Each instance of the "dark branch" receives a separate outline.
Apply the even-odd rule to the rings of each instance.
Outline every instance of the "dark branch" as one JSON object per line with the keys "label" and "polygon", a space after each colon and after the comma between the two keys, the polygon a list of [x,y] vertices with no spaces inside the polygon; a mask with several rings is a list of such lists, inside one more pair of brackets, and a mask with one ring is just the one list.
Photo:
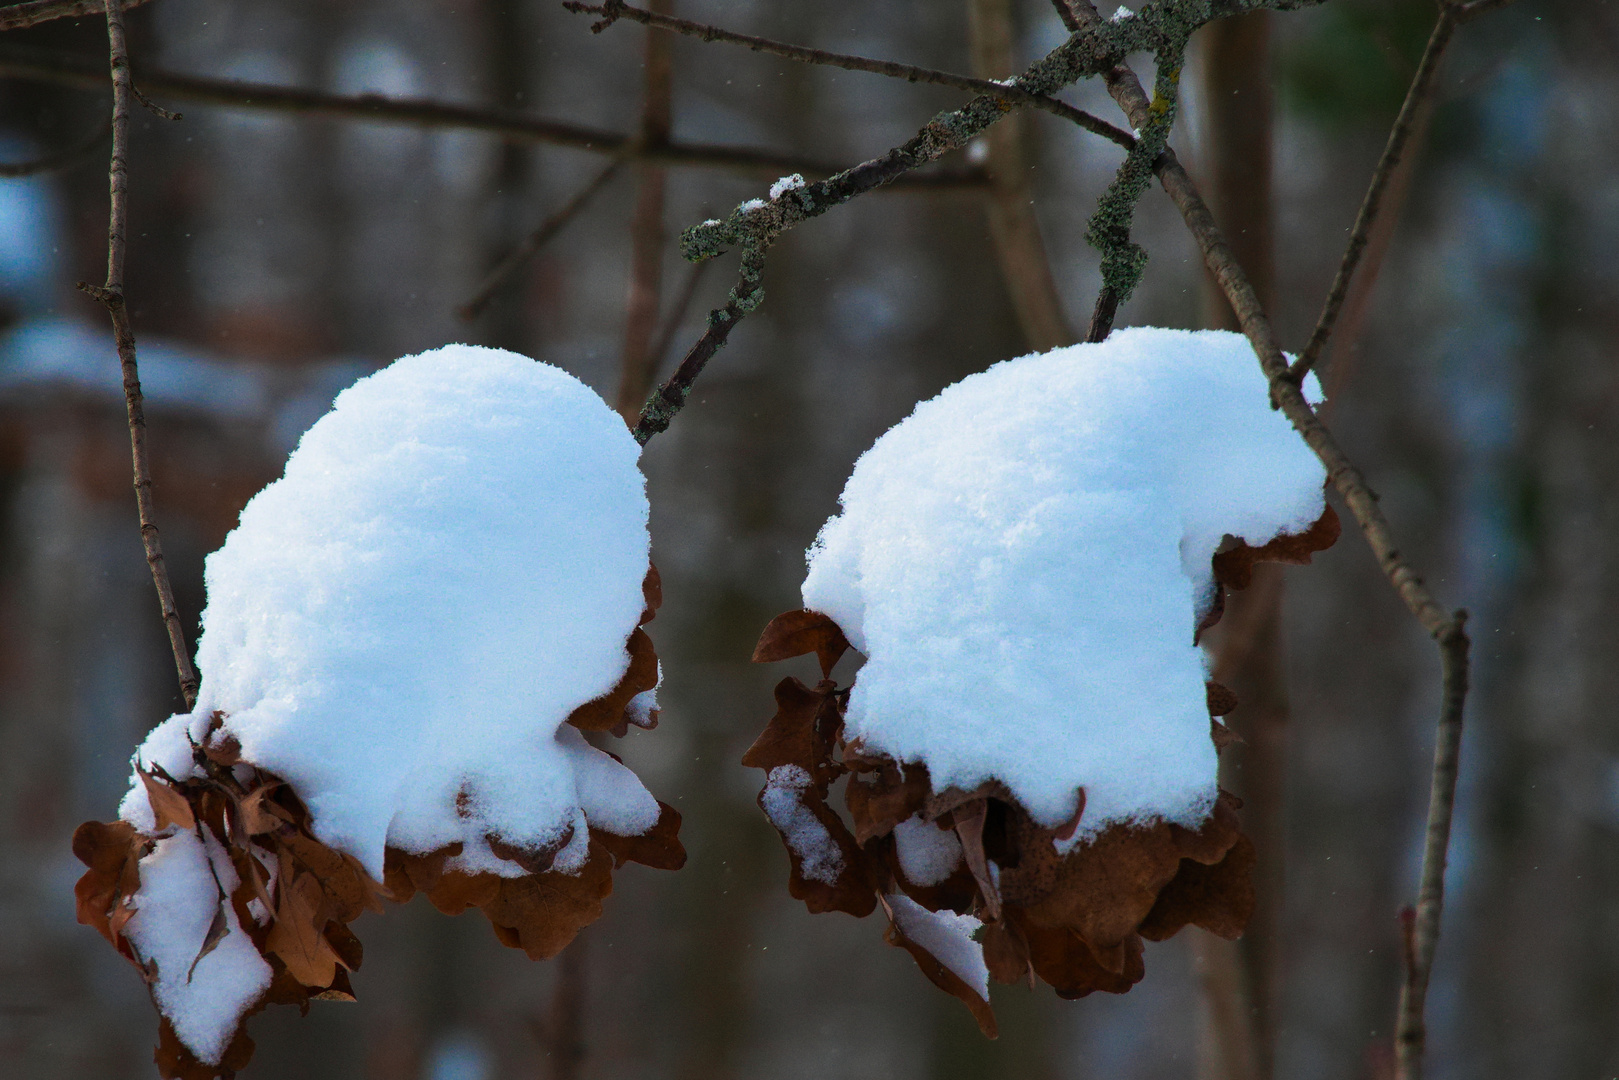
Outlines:
{"label": "dark branch", "polygon": [[[31,0],[0,7],[0,31],[25,28],[56,19],[67,17],[100,16],[104,11],[104,0]],[[132,8],[148,2],[148,0],[130,0],[123,7]]]}
{"label": "dark branch", "polygon": [[[719,168],[768,178],[798,171],[807,175],[831,175],[838,167],[824,162],[753,148],[676,143],[660,147],[639,147],[632,136],[537,117],[512,110],[479,108],[419,99],[386,98],[376,95],[340,95],[292,88],[173,74],[143,69],[140,82],[147,91],[172,99],[239,109],[400,124],[424,128],[482,131],[515,142],[535,142],[675,166]],[[0,75],[89,89],[101,89],[106,77],[98,60],[80,55],[11,46],[0,50]],[[980,170],[960,170],[906,178],[906,186],[935,188],[980,187],[988,181]]]}
{"label": "dark branch", "polygon": [[562,5],[571,12],[604,16],[591,27],[597,33],[621,18],[711,42],[717,41],[743,45],[751,50],[799,62],[877,74],[914,83],[920,82],[1002,97],[1017,104],[1033,106],[1073,122],[1085,129],[1126,147],[1133,142],[1132,136],[1095,116],[1047,95],[1035,94],[993,80],[972,77],[890,61],[873,59],[789,44],[641,9],[615,0],[592,6],[579,0],[568,0]]}
{"label": "dark branch", "polygon": [[1439,15],[1375,170],[1353,226],[1347,246],[1312,335],[1289,371],[1289,377],[1298,382],[1318,363],[1331,335],[1360,263],[1381,207],[1384,195],[1403,157],[1426,100],[1432,91],[1441,58],[1456,26],[1455,8],[1447,4],[1441,6]]}
{"label": "dark branch", "polygon": [[129,117],[133,92],[121,0],[105,0],[113,94],[111,165],[109,171],[109,220],[107,277],[101,288],[80,282],[80,288],[99,300],[109,312],[121,365],[131,446],[134,486],[143,545],[158,597],[178,676],[181,692],[188,708],[194,707],[198,684],[179,617],[154,518],[151,476],[146,448],[146,427],[134,338],[124,297],[124,272],[127,230],[127,156]]}
{"label": "dark branch", "polygon": [[110,122],[102,122],[91,135],[66,148],[52,152],[32,161],[12,164],[0,164],[0,178],[21,178],[52,171],[75,164],[97,148],[107,139],[111,132]]}
{"label": "dark branch", "polygon": [[623,163],[623,158],[613,158],[560,208],[549,216],[495,265],[485,277],[472,297],[455,310],[461,319],[471,321],[481,314],[503,283],[556,235],[572,220],[618,171]]}

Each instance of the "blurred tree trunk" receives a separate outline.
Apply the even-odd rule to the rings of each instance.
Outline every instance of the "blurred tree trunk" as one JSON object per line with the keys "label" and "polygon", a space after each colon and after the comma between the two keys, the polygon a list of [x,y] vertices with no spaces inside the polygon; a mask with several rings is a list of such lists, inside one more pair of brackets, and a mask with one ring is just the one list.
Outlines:
{"label": "blurred tree trunk", "polygon": [[[666,169],[641,162],[635,168],[637,195],[631,223],[632,248],[631,271],[620,382],[615,406],[628,423],[634,424],[653,386],[660,357],[653,355],[660,307],[665,236],[664,231]],[[648,27],[645,44],[643,109],[638,137],[649,147],[668,143],[672,122],[672,36]],[[650,0],[648,9],[666,15],[672,8],[672,0]]]}
{"label": "blurred tree trunk", "polygon": [[[1275,1012],[1284,856],[1284,766],[1288,705],[1280,643],[1282,568],[1271,563],[1256,567],[1251,587],[1227,599],[1225,614],[1211,640],[1214,679],[1235,691],[1241,704],[1226,720],[1245,742],[1224,754],[1222,782],[1244,799],[1243,822],[1258,851],[1256,911],[1243,938],[1233,946],[1203,935],[1197,946],[1209,1004],[1202,1070],[1212,1080],[1269,1080],[1273,1070],[1276,1030]],[[1260,12],[1213,23],[1201,33],[1204,78],[1205,142],[1199,155],[1211,208],[1266,310],[1274,310],[1275,286],[1272,183],[1272,104],[1269,13]],[[1204,290],[1205,325],[1236,330],[1236,320],[1222,294],[1211,285]]]}
{"label": "blurred tree trunk", "polygon": [[[1027,345],[1033,351],[1046,351],[1078,340],[1065,316],[1034,212],[1029,157],[1025,135],[1028,117],[1016,111],[980,136],[988,150],[987,165],[992,184],[986,207],[990,230],[1002,274]],[[1019,71],[1014,52],[1011,0],[968,0],[970,48],[973,74],[983,78],[1003,78]]]}

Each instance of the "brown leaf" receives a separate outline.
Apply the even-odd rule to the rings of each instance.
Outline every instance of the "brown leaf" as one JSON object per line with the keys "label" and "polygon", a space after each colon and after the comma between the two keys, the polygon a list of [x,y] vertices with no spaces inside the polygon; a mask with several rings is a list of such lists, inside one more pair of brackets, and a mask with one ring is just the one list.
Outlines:
{"label": "brown leaf", "polygon": [[584,731],[611,731],[627,723],[627,708],[631,699],[641,693],[655,688],[658,681],[658,660],[651,640],[644,630],[637,627],[630,635],[626,647],[630,658],[628,666],[617,684],[605,695],[579,706],[570,715],[567,722]]}
{"label": "brown leaf", "polygon": [[482,907],[494,899],[499,890],[501,879],[494,875],[485,873],[472,875],[460,871],[451,870],[442,873],[430,888],[423,888],[430,901],[441,912],[448,915],[458,915],[470,907]]}
{"label": "brown leaf", "polygon": [[187,983],[191,982],[198,964],[206,956],[213,951],[229,932],[228,922],[225,913],[226,899],[221,897],[215,908],[215,912],[202,944],[187,972]]}
{"label": "brown leaf", "polygon": [[247,836],[256,836],[276,832],[284,824],[293,824],[296,820],[292,813],[274,801],[271,797],[284,786],[280,781],[261,783],[242,797],[236,806],[236,816]]}
{"label": "brown leaf", "polygon": [[964,859],[978,886],[983,908],[985,922],[998,921],[1001,916],[1001,903],[999,891],[989,871],[984,845],[984,832],[989,800],[981,798],[971,800],[952,809],[956,832],[962,844]]}
{"label": "brown leaf", "polygon": [[998,1029],[995,1017],[988,1001],[930,952],[907,936],[891,916],[883,938],[891,945],[903,948],[909,953],[927,978],[936,986],[960,1000],[969,1008],[981,1031],[988,1039],[998,1038]]}
{"label": "brown leaf", "polygon": [[652,828],[639,836],[623,837],[598,829],[591,829],[592,839],[599,843],[613,858],[615,869],[633,861],[656,869],[679,870],[686,862],[686,853],[678,838],[682,817],[671,806],[660,802],[660,816]]}
{"label": "brown leaf", "polygon": [[1230,745],[1244,743],[1243,739],[1223,723],[1211,717],[1211,739],[1218,754]]}
{"label": "brown leaf", "polygon": [[485,839],[493,853],[498,857],[515,863],[531,874],[540,874],[550,870],[556,855],[570,843],[574,835],[574,827],[570,821],[552,841],[542,846],[526,847],[506,843],[494,834],[486,834]]}
{"label": "brown leaf", "polygon": [[1328,503],[1319,518],[1304,532],[1296,534],[1281,534],[1259,547],[1253,547],[1239,539],[1227,550],[1215,553],[1212,560],[1214,577],[1219,584],[1236,589],[1246,588],[1251,581],[1253,564],[1261,562],[1273,562],[1302,565],[1310,563],[1314,553],[1330,548],[1341,535],[1341,523],[1333,507]]}
{"label": "brown leaf", "polygon": [[122,928],[134,911],[126,903],[140,888],[139,860],[151,848],[151,840],[140,835],[128,822],[119,821],[114,823],[87,822],[79,826],[72,838],[72,853],[89,868],[75,885],[77,921],[95,929],[133,963],[133,952],[122,936]]}
{"label": "brown leaf", "polygon": [[817,655],[823,678],[829,678],[831,670],[850,646],[842,631],[831,618],[820,612],[804,609],[782,613],[771,621],[764,630],[752,656],[754,663],[774,662],[813,652]]}
{"label": "brown leaf", "polygon": [[611,861],[605,850],[593,842],[588,860],[577,876],[555,871],[516,879],[498,879],[496,896],[482,907],[503,942],[522,948],[534,960],[546,959],[561,951],[581,929],[601,916],[602,901],[612,890]]}
{"label": "brown leaf", "polygon": [[1206,682],[1206,700],[1208,712],[1211,718],[1226,715],[1238,707],[1239,701],[1236,694],[1228,688],[1217,682],[1211,680]]}
{"label": "brown leaf", "polygon": [[[885,758],[869,772],[852,775],[846,790],[846,802],[853,822],[855,839],[863,845],[872,838],[889,835],[899,823],[908,819],[923,808],[932,789],[926,765],[917,764],[899,765]],[[845,764],[849,763],[849,757],[845,754]]]}
{"label": "brown leaf", "polygon": [[[335,921],[329,921],[325,926],[323,932],[327,944],[341,966],[348,971],[358,971],[363,958],[363,949],[361,941],[346,925]],[[353,1000],[352,993],[348,999]]]}
{"label": "brown leaf", "polygon": [[290,974],[306,987],[325,987],[332,982],[339,959],[323,933],[330,916],[326,894],[319,879],[312,873],[295,873],[291,861],[284,858],[277,886],[279,899],[275,922],[266,939],[266,950],[280,958]]}
{"label": "brown leaf", "polygon": [[234,735],[227,734],[219,737],[206,737],[201,748],[204,755],[216,765],[226,768],[232,767],[241,761],[241,744]]}
{"label": "brown leaf", "polygon": [[825,682],[813,691],[798,679],[790,677],[781,681],[774,689],[778,712],[742,758],[743,766],[770,770],[785,765],[794,765],[807,771],[822,789],[843,771],[831,758],[831,744],[841,723],[836,696]]}
{"label": "brown leaf", "polygon": [[981,940],[984,958],[991,976],[995,981],[1005,984],[1027,981],[1032,989],[1034,984],[1034,972],[1030,962],[1029,943],[1015,923],[1004,920],[984,925]]}
{"label": "brown leaf", "polygon": [[1123,961],[1118,972],[1111,971],[1098,962],[1092,949],[1084,939],[1068,928],[1038,926],[1016,911],[1011,916],[1027,940],[1033,969],[1040,979],[1053,986],[1059,997],[1075,1000],[1097,991],[1124,994],[1145,976],[1141,937],[1131,934],[1118,944]]}
{"label": "brown leaf", "polygon": [[[352,856],[335,851],[301,830],[275,836],[275,840],[281,851],[291,856],[318,881],[331,908],[331,917],[347,923],[366,910],[381,911],[385,889],[373,880]],[[287,871],[283,862],[282,873]]]}
{"label": "brown leaf", "polygon": [[186,831],[194,828],[196,820],[191,806],[185,795],[137,765],[136,772],[144,785],[155,820],[154,832],[159,832],[172,826]]}
{"label": "brown leaf", "polygon": [[1182,860],[1176,876],[1160,893],[1154,907],[1140,926],[1141,936],[1154,941],[1167,939],[1188,924],[1196,925],[1228,940],[1234,940],[1240,936],[1252,915],[1257,899],[1252,873],[1257,861],[1254,845],[1246,836],[1241,836],[1219,863],[1208,865],[1189,859]]}

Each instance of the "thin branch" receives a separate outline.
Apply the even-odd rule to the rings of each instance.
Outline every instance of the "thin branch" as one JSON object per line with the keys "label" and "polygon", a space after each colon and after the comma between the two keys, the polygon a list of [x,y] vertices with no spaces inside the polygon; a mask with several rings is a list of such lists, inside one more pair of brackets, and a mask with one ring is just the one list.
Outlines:
{"label": "thin branch", "polygon": [[1020,105],[1028,105],[1050,112],[1125,147],[1133,141],[1129,134],[1091,114],[1046,95],[1034,94],[992,79],[972,77],[900,63],[826,51],[729,31],[721,28],[634,7],[619,0],[608,0],[597,6],[574,0],[568,0],[562,5],[571,12],[603,16],[590,28],[597,34],[621,18],[710,42],[718,41],[743,45],[751,50],[799,62],[877,74],[914,83],[919,82],[997,96]]}
{"label": "thin branch", "polygon": [[511,249],[486,275],[471,298],[457,308],[456,313],[462,320],[471,321],[481,314],[507,279],[561,231],[619,171],[625,159],[615,156],[560,208],[547,217],[522,241]]}
{"label": "thin branch", "polygon": [[55,170],[72,165],[98,147],[111,133],[111,122],[102,122],[92,134],[67,148],[51,152],[32,161],[12,164],[0,164],[0,178],[10,179],[27,177]]}
{"label": "thin branch", "polygon": [[[26,28],[45,22],[66,17],[70,18],[104,14],[104,0],[30,0],[26,2],[0,7],[0,31]],[[127,9],[142,5],[149,0],[129,0],[123,6]]]}
{"label": "thin branch", "polygon": [[1442,3],[1438,17],[1361,205],[1341,262],[1311,337],[1289,371],[1290,377],[1298,381],[1317,364],[1330,337],[1350,288],[1380,210],[1385,192],[1403,157],[1412,133],[1432,91],[1440,61],[1457,24],[1456,9],[1449,3]]}
{"label": "thin branch", "polygon": [[745,257],[743,271],[725,306],[710,313],[706,330],[688,352],[671,377],[650,396],[633,429],[634,438],[643,446],[654,435],[667,429],[674,416],[684,407],[693,385],[707,363],[726,344],[733,327],[757,304],[757,297],[762,291],[758,283],[757,265],[751,266]]}
{"label": "thin branch", "polygon": [[[173,99],[237,109],[401,124],[424,128],[480,131],[513,141],[547,144],[675,166],[718,168],[757,176],[774,177],[794,172],[817,176],[831,175],[839,166],[806,158],[754,148],[675,142],[662,147],[638,147],[633,136],[540,118],[513,110],[481,108],[421,99],[386,98],[376,95],[342,95],[262,84],[172,74],[143,68],[141,83],[147,91]],[[0,50],[0,76],[99,90],[106,81],[98,60],[75,54],[11,46]],[[905,178],[904,186],[937,189],[983,186],[987,180],[980,169],[943,171]]]}
{"label": "thin branch", "polygon": [[129,117],[133,94],[121,0],[105,0],[113,94],[111,163],[109,173],[110,202],[106,283],[101,288],[81,282],[79,287],[100,301],[109,311],[121,364],[131,445],[134,485],[142,539],[176,666],[181,691],[188,709],[195,706],[198,680],[189,655],[183,627],[178,614],[154,516],[151,475],[146,450],[146,428],[134,337],[124,298],[124,271],[127,229],[127,156]]}
{"label": "thin branch", "polygon": [[1465,631],[1466,611],[1457,611],[1448,629],[1440,636],[1443,694],[1434,755],[1422,869],[1416,909],[1411,931],[1407,979],[1401,989],[1395,1038],[1396,1080],[1422,1080],[1425,1043],[1425,1002],[1439,935],[1444,896],[1444,878],[1459,769],[1459,757],[1469,670],[1469,640]]}

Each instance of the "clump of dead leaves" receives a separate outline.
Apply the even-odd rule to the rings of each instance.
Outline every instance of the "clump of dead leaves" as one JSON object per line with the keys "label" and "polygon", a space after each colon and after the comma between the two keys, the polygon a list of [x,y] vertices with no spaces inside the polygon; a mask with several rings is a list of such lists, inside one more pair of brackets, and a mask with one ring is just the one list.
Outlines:
{"label": "clump of dead leaves", "polygon": [[[196,959],[208,955],[229,931],[225,904],[273,971],[269,988],[244,1015],[218,1064],[200,1062],[162,1016],[155,1058],[163,1077],[173,1080],[205,1080],[232,1075],[247,1064],[254,1046],[244,1027],[248,1017],[272,1004],[294,1004],[307,1013],[310,1000],[355,1000],[349,976],[362,962],[361,942],[348,925],[364,911],[384,911],[384,902],[407,903],[418,891],[446,915],[477,907],[488,918],[499,941],[537,960],[553,957],[602,912],[602,901],[612,890],[612,871],[631,861],[661,869],[678,869],[685,862],[678,812],[660,801],[661,815],[651,831],[625,838],[591,827],[587,862],[575,874],[553,870],[551,862],[572,834],[544,850],[529,850],[487,836],[493,852],[528,871],[515,878],[445,868],[462,849],[459,842],[423,855],[387,849],[384,881],[375,881],[356,859],[316,840],[309,811],[288,782],[241,759],[240,745],[220,728],[225,717],[217,712],[203,741],[193,748],[197,776],[178,780],[160,768],[136,770],[151,803],[156,825],[150,835],[125,822],[86,822],[73,834],[73,853],[89,868],[76,885],[78,921],[94,927],[154,984],[157,962],[140,957],[125,933],[140,886],[140,862],[162,837],[181,829],[211,838],[228,854],[240,884],[228,893],[220,887],[219,906]],[[628,640],[629,668],[611,692],[576,709],[567,721],[583,731],[624,735],[630,726],[654,727],[658,714],[632,709],[631,700],[658,682],[658,661],[650,639],[638,624]],[[650,621],[661,602],[661,586],[654,566],[643,583],[646,605],[640,623]]]}
{"label": "clump of dead leaves", "polygon": [[[988,1000],[937,956],[903,932],[890,899],[897,892],[932,912],[971,914],[984,923],[975,936],[992,979],[1004,983],[1045,981],[1063,998],[1081,998],[1096,991],[1123,994],[1144,977],[1143,940],[1161,941],[1192,924],[1228,939],[1239,937],[1254,909],[1254,846],[1240,829],[1238,799],[1221,789],[1209,818],[1196,831],[1171,823],[1113,825],[1061,855],[1056,846],[1076,832],[1086,803],[1081,789],[1073,818],[1055,829],[1038,825],[1006,787],[992,780],[971,791],[934,789],[925,764],[900,762],[843,738],[849,692],[830,679],[831,669],[850,646],[839,626],[823,613],[801,609],[780,614],[764,630],[752,660],[768,663],[814,652],[823,676],[815,688],[789,676],[775,687],[777,712],[742,761],[772,777],[759,799],[773,821],[787,820],[765,802],[784,792],[776,777],[789,777],[795,815],[810,814],[825,831],[797,828],[791,837],[778,825],[791,860],[789,892],[814,912],[841,911],[863,918],[881,905],[888,920],[885,940],[908,951],[931,982],[966,1003],[986,1037],[996,1037],[996,1022]],[[1308,530],[1254,547],[1232,537],[1213,558],[1215,590],[1196,626],[1195,637],[1220,619],[1226,590],[1247,587],[1255,562],[1304,563],[1337,540],[1340,524],[1330,505]],[[952,873],[927,886],[908,880],[899,855],[895,828],[914,820],[955,834],[963,854]],[[1237,738],[1216,719],[1238,704],[1231,690],[1212,682],[1206,687],[1212,738],[1218,751]],[[846,819],[827,801],[832,783],[847,774]]]}

